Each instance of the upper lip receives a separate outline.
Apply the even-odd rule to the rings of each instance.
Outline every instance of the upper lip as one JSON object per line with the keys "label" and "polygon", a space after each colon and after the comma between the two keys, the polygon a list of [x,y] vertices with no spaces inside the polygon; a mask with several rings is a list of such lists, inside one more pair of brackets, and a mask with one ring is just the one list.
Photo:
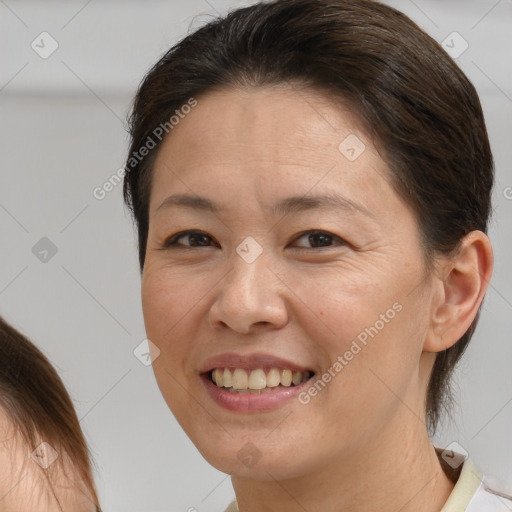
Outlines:
{"label": "upper lip", "polygon": [[250,370],[261,368],[268,368],[289,369],[293,371],[303,371],[301,372],[312,371],[308,367],[295,363],[286,359],[263,353],[258,353],[245,355],[233,353],[224,353],[208,359],[201,367],[200,373],[205,373],[217,368],[238,368]]}

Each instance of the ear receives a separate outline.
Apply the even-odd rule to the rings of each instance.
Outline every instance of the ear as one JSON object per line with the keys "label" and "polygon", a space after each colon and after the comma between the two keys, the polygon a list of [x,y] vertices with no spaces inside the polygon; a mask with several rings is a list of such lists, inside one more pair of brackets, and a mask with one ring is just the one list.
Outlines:
{"label": "ear", "polygon": [[464,237],[459,250],[456,255],[449,258],[442,264],[444,279],[439,279],[439,293],[431,313],[431,324],[424,345],[424,352],[440,352],[452,346],[464,335],[471,325],[482,302],[492,275],[494,260],[492,247],[488,236],[480,231],[473,231]]}

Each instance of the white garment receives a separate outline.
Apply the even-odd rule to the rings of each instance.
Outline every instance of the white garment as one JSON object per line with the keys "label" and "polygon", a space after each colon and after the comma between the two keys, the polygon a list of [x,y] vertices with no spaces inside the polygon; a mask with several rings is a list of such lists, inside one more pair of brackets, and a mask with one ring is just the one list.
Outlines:
{"label": "white garment", "polygon": [[[470,458],[458,453],[451,452],[450,461],[453,467],[461,467],[460,474],[450,495],[440,512],[512,512],[512,498],[511,493],[497,490],[495,485],[492,486],[487,483],[487,478],[479,471]],[[235,498],[224,512],[240,512]],[[436,448],[437,453],[441,458],[443,452],[442,448]]]}
{"label": "white garment", "polygon": [[508,512],[512,511],[512,497],[500,492],[496,493],[497,492],[486,487],[482,482],[464,512]]}
{"label": "white garment", "polygon": [[456,512],[460,511],[469,512],[508,512],[512,511],[512,496],[487,483],[487,478],[476,467],[470,458],[457,454],[458,456],[463,458],[464,462],[462,468],[461,474],[452,493],[446,503],[441,512]]}

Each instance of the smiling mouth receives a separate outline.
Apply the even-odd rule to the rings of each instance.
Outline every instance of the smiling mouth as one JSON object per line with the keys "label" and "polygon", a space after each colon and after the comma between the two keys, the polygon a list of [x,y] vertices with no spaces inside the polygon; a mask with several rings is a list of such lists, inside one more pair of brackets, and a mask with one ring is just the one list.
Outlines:
{"label": "smiling mouth", "polygon": [[256,394],[267,393],[282,388],[288,388],[300,385],[313,377],[314,373],[310,371],[293,371],[289,369],[270,368],[266,371],[261,368],[250,370],[239,368],[216,368],[207,373],[208,378],[219,388],[223,388],[227,391],[240,394]]}

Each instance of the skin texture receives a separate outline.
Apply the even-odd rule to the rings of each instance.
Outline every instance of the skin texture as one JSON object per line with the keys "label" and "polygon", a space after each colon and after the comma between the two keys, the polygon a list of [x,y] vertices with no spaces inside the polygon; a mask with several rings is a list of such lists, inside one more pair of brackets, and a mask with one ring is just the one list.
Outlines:
{"label": "skin texture", "polygon": [[[64,456],[63,464],[59,465],[57,458],[45,471],[30,457],[32,451],[15,427],[6,412],[0,407],[0,511],[5,512],[56,512],[95,512],[96,508],[68,458],[64,454],[58,453],[61,460]],[[47,471],[52,481],[55,494],[49,488],[43,472]],[[60,506],[55,498],[59,498]]]}
{"label": "skin texture", "polygon": [[[382,511],[439,511],[454,486],[440,466],[425,425],[424,400],[435,353],[453,344],[471,326],[492,271],[492,252],[488,237],[477,231],[467,236],[457,258],[438,258],[434,274],[427,275],[415,215],[388,183],[389,169],[360,128],[354,113],[318,93],[289,86],[271,88],[218,90],[197,98],[199,104],[176,126],[161,146],[154,168],[151,193],[148,244],[142,282],[142,300],[147,336],[161,352],[152,364],[158,385],[170,409],[203,456],[220,471],[230,473],[241,512],[307,509],[342,512],[374,509]],[[246,355],[261,352],[288,359],[322,376],[365,328],[372,326],[396,302],[403,308],[306,406],[294,399],[273,412],[245,413],[224,410],[209,397],[198,374],[206,359],[227,352]],[[283,197],[317,195],[334,192],[365,207],[371,215],[336,207],[273,216],[271,206]],[[165,198],[175,193],[205,196],[226,209],[217,214],[173,206],[156,210]],[[254,238],[264,250],[256,260],[248,264],[235,250],[248,235]],[[367,148],[352,162],[337,149],[350,133],[357,136]],[[180,246],[163,247],[171,235],[187,229],[198,229],[206,235],[205,247],[186,236],[179,239]],[[254,444],[260,456],[256,464],[247,466],[236,456],[248,441]],[[320,230],[327,235],[327,246],[319,247],[318,238],[308,239],[307,230]]]}

